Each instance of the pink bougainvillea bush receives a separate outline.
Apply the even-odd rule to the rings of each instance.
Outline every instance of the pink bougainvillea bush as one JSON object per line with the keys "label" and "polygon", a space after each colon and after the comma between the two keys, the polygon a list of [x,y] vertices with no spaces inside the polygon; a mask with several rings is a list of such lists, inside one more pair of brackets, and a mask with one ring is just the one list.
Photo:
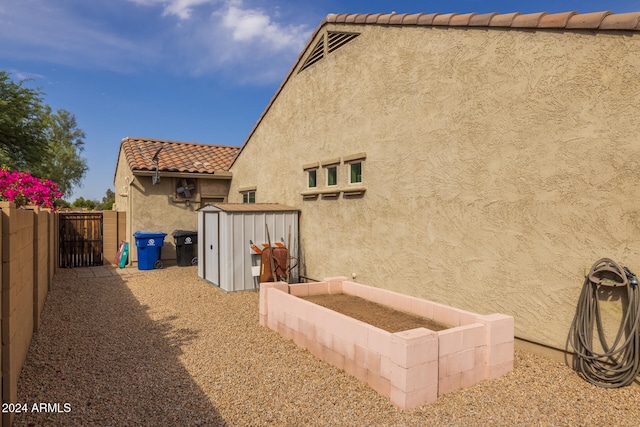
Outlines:
{"label": "pink bougainvillea bush", "polygon": [[46,179],[37,178],[26,172],[15,171],[11,172],[0,167],[0,201],[7,201],[15,203],[19,207],[29,205],[35,205],[47,208],[56,209],[55,201],[64,195],[60,192],[56,183],[50,180]]}

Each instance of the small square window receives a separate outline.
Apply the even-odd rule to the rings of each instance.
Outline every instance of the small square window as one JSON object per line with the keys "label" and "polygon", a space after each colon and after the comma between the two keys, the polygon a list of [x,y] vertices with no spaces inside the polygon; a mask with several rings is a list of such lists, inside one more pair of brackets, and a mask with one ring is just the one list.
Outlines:
{"label": "small square window", "polygon": [[327,186],[336,186],[337,184],[337,166],[327,167]]}
{"label": "small square window", "polygon": [[317,170],[315,169],[313,170],[309,170],[308,173],[308,188],[316,188],[317,186]]}
{"label": "small square window", "polygon": [[349,167],[350,169],[350,183],[361,183],[362,181],[362,165],[361,161],[356,163],[351,163]]}
{"label": "small square window", "polygon": [[248,191],[243,193],[243,203],[255,203],[255,191]]}

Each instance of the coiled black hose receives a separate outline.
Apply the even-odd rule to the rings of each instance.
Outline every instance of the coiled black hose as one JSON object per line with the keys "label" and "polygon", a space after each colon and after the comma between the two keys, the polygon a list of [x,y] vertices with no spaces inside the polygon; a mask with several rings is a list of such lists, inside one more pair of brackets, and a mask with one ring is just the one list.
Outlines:
{"label": "coiled black hose", "polygon": [[[630,385],[640,373],[640,294],[636,277],[631,271],[607,258],[603,258],[594,264],[584,282],[567,340],[566,351],[571,346],[574,352],[572,366],[583,379],[595,385],[606,388],[615,388]],[[603,328],[599,302],[599,294],[602,290],[602,286],[627,288],[627,306],[623,308],[623,316],[615,339],[611,345],[607,342]],[[594,351],[594,326],[603,352]]]}

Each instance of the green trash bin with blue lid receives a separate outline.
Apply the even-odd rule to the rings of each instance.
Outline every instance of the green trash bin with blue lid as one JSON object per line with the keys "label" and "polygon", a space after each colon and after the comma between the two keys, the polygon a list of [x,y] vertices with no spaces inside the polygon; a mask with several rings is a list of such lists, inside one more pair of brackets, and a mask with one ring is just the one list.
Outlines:
{"label": "green trash bin with blue lid", "polygon": [[162,268],[163,264],[161,260],[161,250],[167,233],[161,232],[145,231],[139,230],[133,234],[136,244],[138,259],[138,270],[150,270]]}

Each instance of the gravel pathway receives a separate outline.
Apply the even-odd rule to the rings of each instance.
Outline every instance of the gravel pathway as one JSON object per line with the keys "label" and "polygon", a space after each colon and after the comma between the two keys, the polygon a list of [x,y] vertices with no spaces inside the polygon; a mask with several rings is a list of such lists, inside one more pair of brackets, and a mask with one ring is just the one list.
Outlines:
{"label": "gravel pathway", "polygon": [[[41,331],[34,336],[18,387],[19,402],[28,402],[29,412],[16,415],[13,426],[425,426],[637,426],[640,419],[640,386],[609,390],[590,385],[561,363],[517,350],[514,371],[499,379],[483,382],[473,387],[441,396],[436,403],[407,411],[400,410],[358,380],[323,362],[258,323],[258,293],[252,292],[227,294],[197,278],[197,267],[170,267],[162,270],[144,271],[127,270],[127,274],[103,277],[80,277],[72,270],[62,270],[57,273],[44,310]],[[60,412],[32,412],[33,403],[59,403]]]}

